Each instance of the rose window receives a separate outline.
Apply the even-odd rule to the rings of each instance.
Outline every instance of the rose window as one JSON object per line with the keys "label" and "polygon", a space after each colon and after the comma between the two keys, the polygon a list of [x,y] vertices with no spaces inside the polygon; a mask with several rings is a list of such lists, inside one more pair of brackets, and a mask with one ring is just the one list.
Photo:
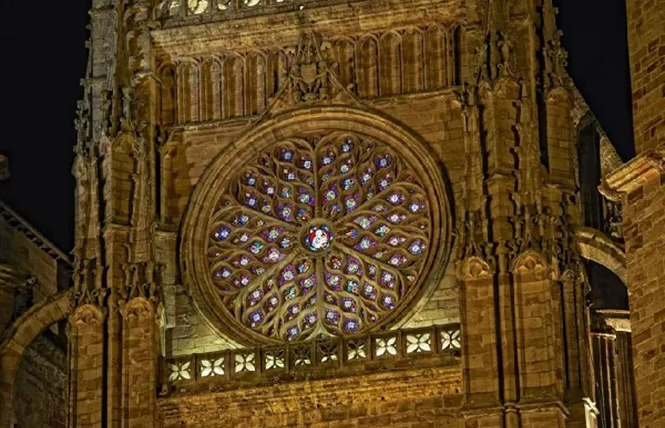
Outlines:
{"label": "rose window", "polygon": [[208,266],[214,288],[231,318],[264,337],[280,340],[304,340],[318,336],[355,334],[383,323],[417,288],[428,262],[433,228],[428,193],[409,163],[388,146],[376,141],[346,134],[332,134],[323,138],[289,139],[274,144],[245,163],[224,182],[225,191],[214,209],[208,228]]}

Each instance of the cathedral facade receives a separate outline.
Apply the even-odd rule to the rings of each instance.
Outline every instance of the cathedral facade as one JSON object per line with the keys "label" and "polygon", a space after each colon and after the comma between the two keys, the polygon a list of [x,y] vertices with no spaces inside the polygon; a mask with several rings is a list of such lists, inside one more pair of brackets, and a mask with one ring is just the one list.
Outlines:
{"label": "cathedral facade", "polygon": [[[639,233],[621,210],[639,200],[629,180],[654,179],[655,158],[624,166],[565,71],[566,58],[551,1],[387,0],[93,0],[84,98],[79,102],[73,174],[76,178],[76,240],[72,261],[54,250],[73,280],[39,296],[30,307],[6,320],[1,348],[0,427],[110,427],[508,427],[659,427],[659,398],[647,400],[648,388],[634,383],[633,368],[657,390],[656,362],[643,363],[642,346],[658,349],[659,341],[632,334],[636,313],[604,301],[592,269],[608,270],[622,287],[607,292],[639,299],[640,261],[630,254]],[[17,380],[26,369],[25,352],[46,329],[66,341],[66,388],[58,395],[67,416],[56,422],[29,422]],[[639,313],[658,318],[660,299],[652,292]],[[663,255],[655,251],[652,270],[662,276]],[[0,287],[16,297],[24,279]],[[38,376],[34,382],[48,388],[49,380]],[[662,204],[647,212],[662,215]],[[631,207],[630,216],[647,215]],[[9,230],[21,222],[7,220]]]}

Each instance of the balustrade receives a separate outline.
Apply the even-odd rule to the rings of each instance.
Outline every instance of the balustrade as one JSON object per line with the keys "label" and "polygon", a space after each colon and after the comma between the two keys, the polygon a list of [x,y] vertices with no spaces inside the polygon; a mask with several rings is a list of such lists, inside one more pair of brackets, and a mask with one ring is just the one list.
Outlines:
{"label": "balustrade", "polygon": [[258,348],[239,349],[164,359],[163,383],[177,386],[214,380],[230,382],[234,380],[247,380],[275,379],[275,376],[314,371],[320,367],[325,368],[350,369],[359,364],[376,362],[376,365],[363,365],[363,372],[383,371],[390,367],[408,367],[408,361],[425,356],[458,356],[461,348],[460,324],[450,324],[424,328],[390,331],[361,336],[327,339]]}

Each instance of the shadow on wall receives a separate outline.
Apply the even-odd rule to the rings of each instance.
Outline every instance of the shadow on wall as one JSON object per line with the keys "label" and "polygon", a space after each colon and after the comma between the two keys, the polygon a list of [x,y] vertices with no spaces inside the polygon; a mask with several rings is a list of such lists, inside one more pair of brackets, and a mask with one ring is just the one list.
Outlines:
{"label": "shadow on wall", "polygon": [[589,282],[591,286],[591,291],[589,298],[593,304],[594,309],[619,309],[628,310],[628,296],[626,286],[617,275],[605,267],[592,261],[585,261],[585,267]]}

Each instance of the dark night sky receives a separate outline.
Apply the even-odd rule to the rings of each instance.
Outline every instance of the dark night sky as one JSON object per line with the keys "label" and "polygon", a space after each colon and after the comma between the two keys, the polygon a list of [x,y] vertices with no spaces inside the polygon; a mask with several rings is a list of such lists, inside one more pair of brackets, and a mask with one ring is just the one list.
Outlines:
{"label": "dark night sky", "polygon": [[[72,150],[76,137],[73,123],[76,102],[82,95],[79,80],[84,76],[86,60],[84,45],[90,0],[44,1],[0,0],[0,46],[2,53],[0,81],[4,83],[1,100],[4,131],[0,137],[0,153],[9,155],[12,179],[0,183],[0,197],[63,250],[68,251],[73,247],[73,179],[71,175],[73,156]],[[634,155],[627,60],[624,0],[555,0],[560,9],[559,26],[564,32],[564,44],[569,53],[569,70],[578,87],[625,161]]]}

